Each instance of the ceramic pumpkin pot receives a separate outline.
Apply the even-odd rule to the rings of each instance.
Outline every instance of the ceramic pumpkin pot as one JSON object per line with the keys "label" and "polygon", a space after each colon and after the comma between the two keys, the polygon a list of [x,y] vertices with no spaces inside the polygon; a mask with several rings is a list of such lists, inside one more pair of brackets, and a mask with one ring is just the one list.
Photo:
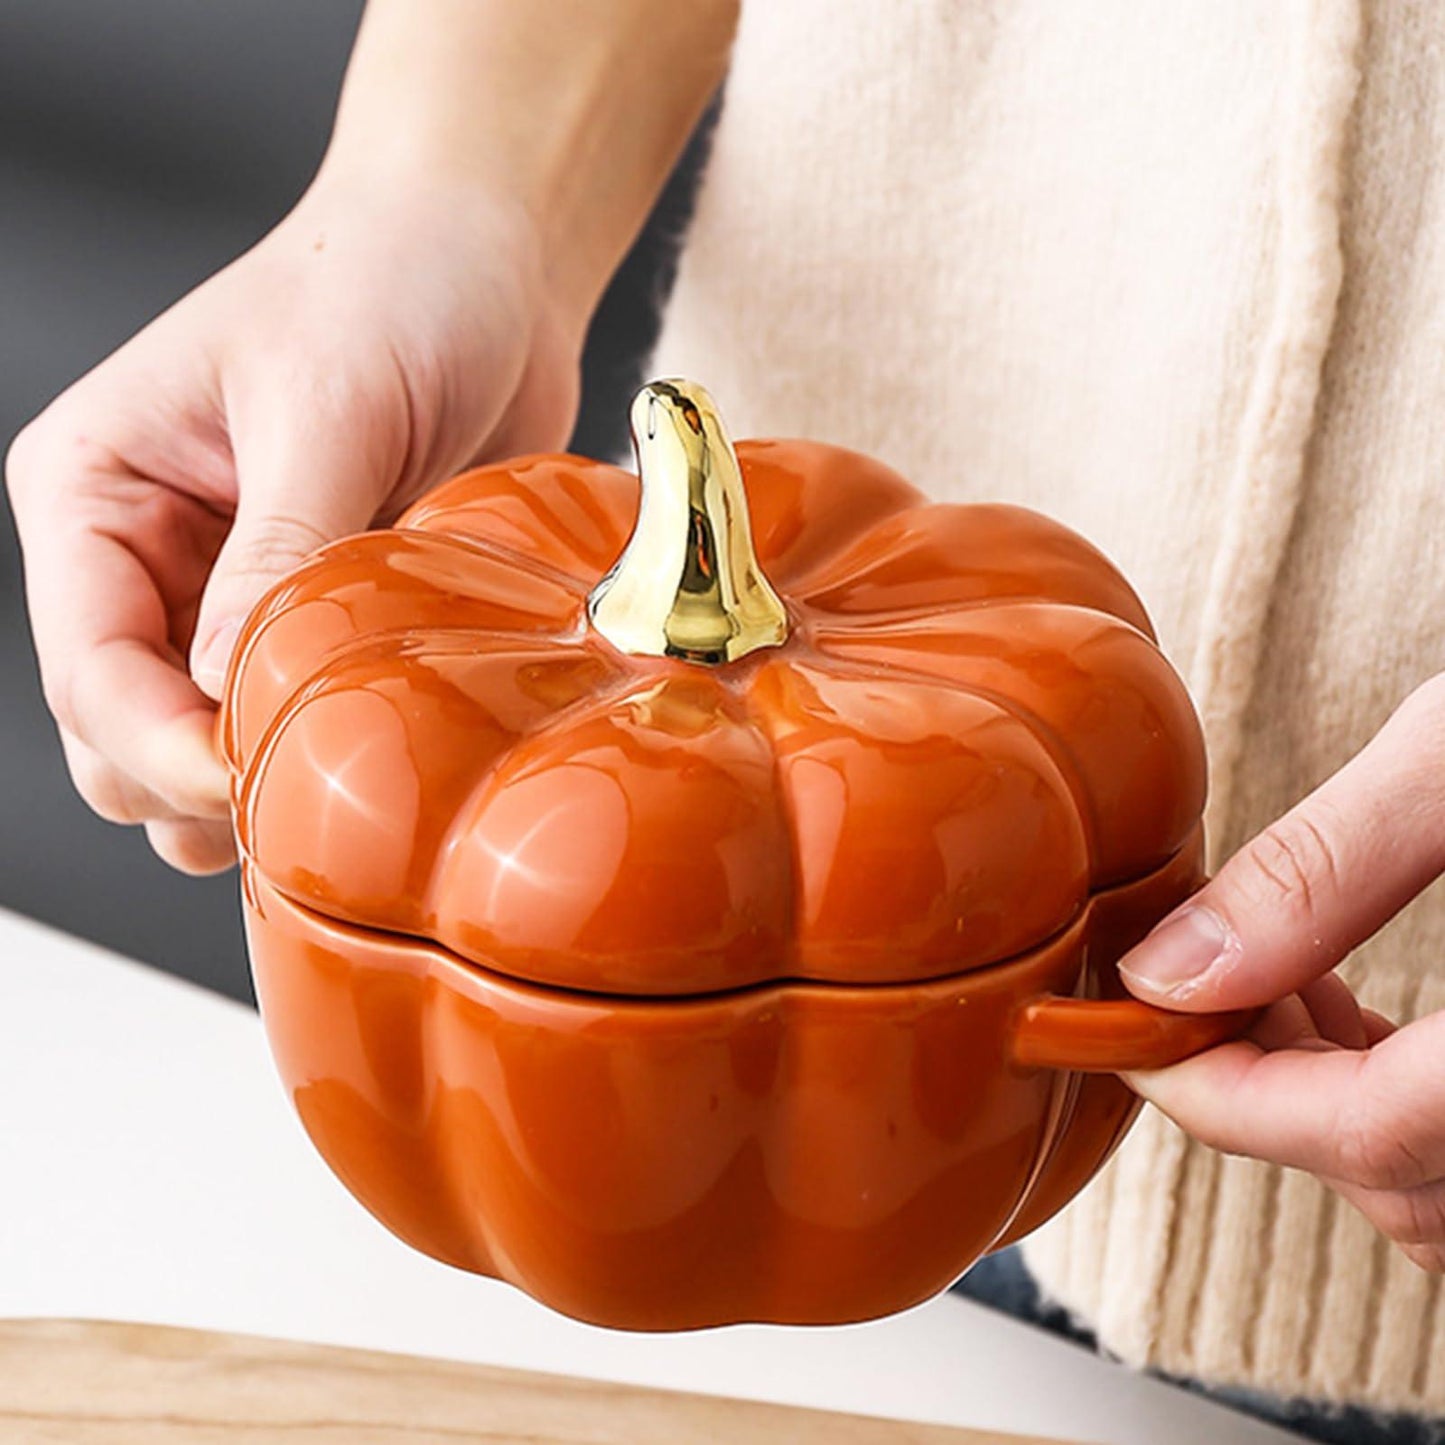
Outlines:
{"label": "ceramic pumpkin pot", "polygon": [[571,456],[538,456],[472,471],[438,488],[389,529],[326,546],[253,611],[233,661],[220,725],[233,784],[250,952],[263,1019],[282,1076],[310,1138],[346,1187],[395,1234],[441,1261],[507,1280],[563,1312],[604,1325],[657,1330],[744,1321],[843,1323],[918,1303],[1058,1209],[1099,1168],[1137,1107],[1109,1070],[1173,1061],[1240,1028],[1239,1018],[1168,1015],[1122,998],[1115,960],[1200,882],[1204,757],[1196,717],[1131,588],[1098,552],[1062,526],[1012,506],[935,506],[877,461],[814,442],[729,442],[707,393],[684,382],[655,382],[639,393],[632,419],[640,475]]}

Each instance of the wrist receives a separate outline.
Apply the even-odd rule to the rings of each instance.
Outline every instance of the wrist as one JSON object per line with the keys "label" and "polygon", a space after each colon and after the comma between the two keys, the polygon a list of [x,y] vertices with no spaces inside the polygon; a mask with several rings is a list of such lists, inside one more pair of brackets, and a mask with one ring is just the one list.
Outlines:
{"label": "wrist", "polygon": [[458,150],[441,137],[416,132],[369,144],[364,132],[352,133],[338,128],[299,210],[377,204],[378,198],[398,216],[419,227],[432,228],[431,242],[444,239],[495,268],[500,260],[549,308],[579,351],[594,309],[616,263],[592,243],[584,227],[568,226],[561,197],[542,177],[518,176],[515,163],[503,163],[475,148]]}
{"label": "wrist", "polygon": [[372,215],[394,235],[399,226],[408,237],[405,264],[436,267],[445,275],[454,265],[475,266],[478,272],[506,280],[508,293],[521,303],[530,330],[546,330],[558,355],[574,366],[580,359],[593,307],[576,302],[555,282],[536,215],[509,187],[492,183],[487,176],[416,151],[359,152],[346,145],[331,145],[313,181],[284,225],[293,232],[302,231],[301,242],[312,246],[326,235],[334,218]]}
{"label": "wrist", "polygon": [[385,184],[417,183],[481,196],[485,205],[517,210],[527,216],[547,289],[575,327],[583,331],[612,273],[636,235],[681,148],[725,71],[739,0],[610,0],[604,7],[574,2],[534,8],[508,0],[370,0],[345,84],[326,167]]}

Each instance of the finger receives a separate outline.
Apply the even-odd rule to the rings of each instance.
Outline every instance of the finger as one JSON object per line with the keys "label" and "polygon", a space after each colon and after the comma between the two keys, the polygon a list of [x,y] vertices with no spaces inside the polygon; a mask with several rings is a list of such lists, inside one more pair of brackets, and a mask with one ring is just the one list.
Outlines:
{"label": "finger", "polygon": [[1386,1016],[1374,1010],[1366,1008],[1360,1011],[1369,1047],[1381,1042],[1397,1031],[1399,1026]]}
{"label": "finger", "polygon": [[220,872],[236,863],[236,853],[233,835],[229,825],[193,820],[153,820],[145,824],[147,836],[154,851],[167,863],[181,872],[198,876]]}
{"label": "finger", "polygon": [[1419,1268],[1428,1273],[1437,1274],[1445,1273],[1445,1246],[1437,1244],[1401,1246],[1403,1253]]}
{"label": "finger", "polygon": [[1292,995],[1267,1007],[1249,1030],[1249,1039],[1263,1050],[1270,1051],[1296,1046],[1306,1041],[1318,1042],[1320,1037],[1309,1009],[1299,995]]}
{"label": "finger", "polygon": [[227,811],[227,778],[213,745],[214,707],[190,680],[170,649],[166,608],[151,574],[121,536],[91,524],[89,490],[107,484],[97,477],[57,475],[51,488],[30,487],[22,530],[28,602],[46,699],[60,726],[181,814],[221,818]]}
{"label": "finger", "polygon": [[220,820],[229,816],[228,779],[215,745],[215,709],[178,666],[135,639],[117,637],[97,644],[71,664],[68,699],[70,728],[84,741],[113,762],[116,767],[159,796],[176,815]]}
{"label": "finger", "polygon": [[182,816],[164,798],[122,772],[100,754],[64,729],[59,729],[62,746],[74,785],[84,801],[104,820],[121,825],[134,825],[150,819],[175,818]]}
{"label": "finger", "polygon": [[202,598],[191,653],[191,672],[200,689],[219,700],[229,659],[245,615],[265,592],[325,543],[368,528],[406,458],[394,454],[394,439],[366,424],[367,406],[340,407],[337,401],[272,389],[239,401],[231,420],[239,490],[235,520],[218,556]]}
{"label": "finger", "polygon": [[1303,985],[1298,994],[1310,1014],[1315,1030],[1321,1038],[1350,1049],[1365,1049],[1370,1042],[1359,1004],[1349,986],[1334,972]]}
{"label": "finger", "polygon": [[1208,885],[1168,918],[1119,964],[1129,990],[1141,998],[1182,1010],[1217,1010],[1256,1006],[1287,995],[1328,971],[1433,880],[1445,866],[1445,792],[1437,761],[1445,747],[1445,680],[1442,676],[1416,691],[1361,753],[1289,813],[1241,849]]}
{"label": "finger", "polygon": [[1249,1042],[1229,1043],[1165,1070],[1127,1075],[1128,1083],[1196,1138],[1219,1149],[1305,1169],[1320,1176],[1374,1189],[1413,1188],[1445,1175],[1445,1013],[1441,1013],[1402,1028],[1365,1053],[1324,1045],[1268,1052]]}
{"label": "finger", "polygon": [[1445,1181],[1436,1180],[1413,1188],[1397,1190],[1373,1190],[1341,1181],[1329,1182],[1380,1231],[1402,1246],[1432,1246],[1445,1249]]}

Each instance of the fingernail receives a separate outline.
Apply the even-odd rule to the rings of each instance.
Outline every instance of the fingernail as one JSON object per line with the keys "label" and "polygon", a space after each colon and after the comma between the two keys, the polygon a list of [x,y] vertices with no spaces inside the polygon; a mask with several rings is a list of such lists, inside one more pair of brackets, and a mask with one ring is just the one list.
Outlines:
{"label": "fingernail", "polygon": [[1230,961],[1239,951],[1238,937],[1215,912],[1205,906],[1191,906],[1170,917],[1120,962],[1120,973],[1145,992],[1164,997],[1181,998],[1197,989],[1211,970]]}
{"label": "fingernail", "polygon": [[240,620],[234,620],[224,624],[216,630],[197,656],[192,669],[192,677],[198,687],[210,697],[218,699],[224,685],[226,670],[240,630]]}

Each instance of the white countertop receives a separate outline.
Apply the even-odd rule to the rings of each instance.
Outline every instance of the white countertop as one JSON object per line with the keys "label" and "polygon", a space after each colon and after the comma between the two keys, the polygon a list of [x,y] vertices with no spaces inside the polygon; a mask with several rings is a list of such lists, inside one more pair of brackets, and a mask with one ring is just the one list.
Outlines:
{"label": "white countertop", "polygon": [[456,1272],[417,1255],[391,1238],[336,1183],[307,1143],[272,1070],[257,1017],[243,1007],[0,910],[0,1316],[121,1319],[199,1327],[405,1352],[871,1414],[1121,1445],[1214,1445],[1294,1439],[952,1295],[880,1323],[832,1329],[745,1327],[675,1336],[636,1336],[595,1329],[556,1316],[505,1285]]}

